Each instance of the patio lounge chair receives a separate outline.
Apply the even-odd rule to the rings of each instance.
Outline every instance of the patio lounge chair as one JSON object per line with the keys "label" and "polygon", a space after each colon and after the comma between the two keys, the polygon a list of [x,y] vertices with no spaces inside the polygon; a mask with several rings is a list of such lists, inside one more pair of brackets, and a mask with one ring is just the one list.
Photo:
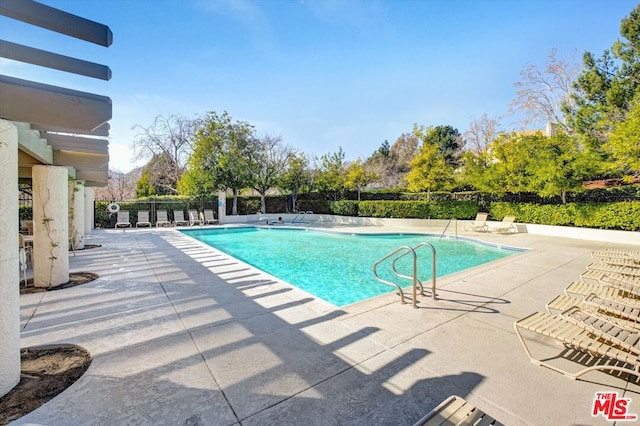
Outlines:
{"label": "patio lounge chair", "polygon": [[503,424],[492,418],[460,397],[453,394],[445,400],[417,422],[414,426],[477,425],[490,425],[501,426]]}
{"label": "patio lounge chair", "polygon": [[165,210],[158,210],[157,213],[156,227],[167,226],[171,226],[171,222],[168,219],[167,211]]}
{"label": "patio lounge chair", "polygon": [[624,285],[619,283],[587,283],[576,281],[567,286],[565,290],[565,295],[574,295],[586,297],[591,294],[595,294],[602,297],[609,298],[631,299],[635,300],[640,298],[640,291],[637,287]]}
{"label": "patio lounge chair", "polygon": [[189,221],[184,219],[184,212],[181,210],[175,210],[173,211],[174,217],[174,224],[177,226],[181,224],[184,225],[189,225]]}
{"label": "patio lounge chair", "polygon": [[188,211],[189,219],[189,224],[190,226],[194,226],[195,224],[202,225],[202,221],[200,220],[199,215],[197,210],[190,210]]}
{"label": "patio lounge chair", "polygon": [[471,230],[477,232],[488,232],[489,230],[487,223],[486,224],[488,217],[488,213],[478,213],[473,223],[465,227],[465,230]]}
{"label": "patio lounge chair", "polygon": [[137,215],[138,219],[136,223],[136,228],[140,227],[141,226],[146,226],[151,227],[151,223],[149,220],[149,211],[145,210],[146,211],[138,211]]}
{"label": "patio lounge chair", "polygon": [[[532,363],[551,369],[573,379],[577,378],[590,371],[599,370],[609,371],[614,370],[636,375],[640,375],[640,362],[638,350],[631,350],[624,348],[629,346],[628,341],[621,347],[619,338],[602,331],[597,327],[591,327],[587,328],[561,317],[543,312],[537,312],[514,322],[514,329],[527,355]],[[571,349],[598,358],[604,362],[593,363],[575,373],[568,372],[545,361],[550,358],[546,357],[544,361],[534,357],[523,336],[522,331],[534,333],[541,337],[546,337]]]}
{"label": "patio lounge chair", "polygon": [[640,301],[634,301],[630,299],[618,298],[608,298],[600,296],[596,294],[591,294],[583,299],[563,295],[559,295],[549,302],[546,306],[547,312],[551,314],[563,312],[573,307],[600,313],[610,316],[623,319],[630,322],[636,329],[640,323]]}
{"label": "patio lounge chair", "polygon": [[514,223],[515,221],[515,216],[505,216],[500,224],[490,229],[491,232],[495,232],[504,234],[513,233],[517,233],[517,228]]}
{"label": "patio lounge chair", "polygon": [[603,249],[601,250],[596,250],[592,253],[592,257],[597,261],[601,263],[607,263],[606,260],[614,258],[635,260],[638,263],[640,263],[640,251],[629,250],[613,249]]}
{"label": "patio lounge chair", "polygon": [[217,224],[219,220],[215,219],[213,210],[209,209],[205,209],[203,212],[203,217],[202,219],[204,224]]}
{"label": "patio lounge chair", "polygon": [[592,263],[587,266],[587,270],[599,271],[608,274],[618,274],[626,276],[637,277],[633,279],[640,279],[640,265],[636,266],[624,265],[616,265],[600,263]]}
{"label": "patio lounge chair", "polygon": [[124,227],[130,227],[132,226],[130,222],[129,215],[129,211],[125,211],[121,210],[117,212],[117,220],[115,226],[115,228]]}

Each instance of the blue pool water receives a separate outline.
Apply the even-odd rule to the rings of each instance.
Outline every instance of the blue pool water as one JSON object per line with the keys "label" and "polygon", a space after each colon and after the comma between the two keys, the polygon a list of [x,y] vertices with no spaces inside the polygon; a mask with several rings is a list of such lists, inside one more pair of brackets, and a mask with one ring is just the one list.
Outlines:
{"label": "blue pool water", "polygon": [[[437,277],[443,276],[515,254],[516,250],[502,249],[472,241],[445,239],[430,235],[408,234],[347,234],[295,229],[246,227],[242,228],[224,228],[201,230],[183,230],[185,234],[283,280],[337,306],[343,306],[395,290],[375,280],[372,270],[374,262],[400,246],[413,246],[425,241],[433,244],[437,252]],[[421,281],[429,280],[427,287],[431,286],[432,256],[428,246],[419,250],[419,276]],[[409,286],[411,281],[404,281],[392,276],[390,264],[377,267],[381,277],[397,282],[403,287]],[[397,270],[406,275],[412,275],[412,256],[406,256],[397,263]]]}

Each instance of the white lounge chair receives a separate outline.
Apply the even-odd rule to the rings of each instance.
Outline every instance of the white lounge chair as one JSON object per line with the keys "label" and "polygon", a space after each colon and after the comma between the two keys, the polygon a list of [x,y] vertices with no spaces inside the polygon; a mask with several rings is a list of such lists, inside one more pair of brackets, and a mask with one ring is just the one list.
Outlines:
{"label": "white lounge chair", "polygon": [[137,215],[138,219],[136,223],[136,228],[143,226],[151,227],[151,223],[149,220],[149,211],[145,210],[143,211],[138,211]]}
{"label": "white lounge chair", "polygon": [[189,225],[192,226],[197,225],[195,224],[202,225],[202,221],[200,220],[199,215],[197,210],[190,210],[188,211],[189,219]]}
{"label": "white lounge chair", "polygon": [[214,213],[212,209],[206,209],[203,211],[203,215],[202,219],[204,224],[217,224],[218,220],[214,218]]}
{"label": "white lounge chair", "polygon": [[504,234],[513,233],[517,233],[517,228],[515,224],[515,216],[505,216],[500,224],[490,229],[491,232],[503,233]]}
{"label": "white lounge chair", "polygon": [[640,251],[631,250],[615,249],[604,249],[600,250],[596,250],[592,253],[592,257],[597,261],[601,263],[608,263],[607,261],[610,259],[629,259],[640,263]]}
{"label": "white lounge chair", "polygon": [[464,230],[471,230],[477,232],[488,232],[489,230],[487,223],[486,224],[488,217],[488,213],[478,213],[473,223],[468,225]]}
{"label": "white lounge chair", "polygon": [[[590,371],[599,370],[609,370],[625,372],[636,376],[640,375],[640,352],[636,349],[628,349],[631,345],[627,342],[624,346],[619,343],[624,339],[623,335],[611,334],[602,331],[596,326],[585,327],[581,321],[574,322],[561,317],[544,312],[537,312],[515,322],[514,325],[515,331],[527,355],[533,363],[561,373],[568,377],[575,379]],[[548,361],[557,357],[549,357],[547,353],[544,360],[537,359],[532,353],[523,336],[523,332],[535,333],[539,338],[549,338],[568,348],[599,358],[602,362],[591,363],[586,367],[574,373],[561,368],[557,365],[553,365]],[[565,350],[563,349],[559,356],[561,357]]]}
{"label": "white lounge chair", "polygon": [[132,226],[130,222],[129,215],[129,211],[125,211],[121,210],[117,212],[117,220],[115,226],[115,228],[124,227],[130,227]]}
{"label": "white lounge chair", "polygon": [[184,218],[184,211],[180,210],[175,210],[173,211],[174,217],[174,223],[176,226],[181,225],[189,225],[189,221]]}
{"label": "white lounge chair", "polygon": [[156,226],[158,227],[171,226],[171,222],[168,219],[167,211],[165,210],[159,210],[157,211],[157,215]]}
{"label": "white lounge chair", "polygon": [[503,424],[494,419],[459,396],[453,395],[445,400],[425,416],[413,425],[416,426],[443,426],[466,425],[502,426]]}

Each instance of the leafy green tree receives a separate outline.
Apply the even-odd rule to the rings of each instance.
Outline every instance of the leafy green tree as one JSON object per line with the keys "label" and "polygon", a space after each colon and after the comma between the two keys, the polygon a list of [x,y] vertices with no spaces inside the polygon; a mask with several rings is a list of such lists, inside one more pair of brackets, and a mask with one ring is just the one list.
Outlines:
{"label": "leafy green tree", "polygon": [[170,172],[173,162],[167,153],[161,153],[153,156],[149,162],[143,168],[142,174],[136,185],[136,196],[141,197],[156,195],[171,195],[176,193],[177,187],[173,174]]}
{"label": "leafy green tree", "polygon": [[348,189],[357,189],[358,201],[360,201],[360,195],[362,188],[375,181],[378,177],[376,174],[367,169],[366,166],[359,157],[356,161],[350,163],[346,170],[345,181],[345,187]]}
{"label": "leafy green tree", "polygon": [[608,142],[604,145],[605,150],[611,154],[618,168],[622,170],[626,173],[636,175],[640,174],[640,93],[638,93],[634,99],[625,120],[617,125],[612,132]]}
{"label": "leafy green tree", "polygon": [[245,122],[233,121],[230,115],[225,111],[221,116],[212,111],[207,114],[196,134],[193,152],[188,163],[188,170],[181,180],[180,188],[190,195],[205,193],[213,194],[217,190],[232,190],[233,196],[232,214],[237,215],[237,199],[240,189],[254,186],[258,147],[253,126]]}
{"label": "leafy green tree", "polygon": [[583,70],[575,82],[576,92],[574,96],[575,106],[564,106],[571,128],[584,138],[584,143],[592,150],[601,154],[603,160],[607,160],[605,148],[611,131],[624,121],[628,112],[632,106],[632,100],[639,91],[640,77],[640,3],[621,21],[620,32],[621,38],[615,42],[611,50],[605,50],[600,58],[596,60],[592,53],[586,52],[583,57]]}
{"label": "leafy green tree", "polygon": [[410,164],[411,169],[405,178],[408,184],[409,191],[418,192],[427,191],[427,199],[430,200],[430,191],[446,190],[451,189],[453,182],[453,167],[447,163],[444,155],[435,143],[423,142],[417,154]]}
{"label": "leafy green tree", "polygon": [[305,188],[309,188],[311,185],[311,176],[309,168],[309,161],[304,153],[292,153],[288,159],[287,166],[280,180],[279,186],[291,192],[292,208],[293,213],[297,211],[297,199],[299,191]]}
{"label": "leafy green tree", "polygon": [[330,197],[332,200],[337,201],[341,198],[345,188],[345,163],[344,165],[345,154],[341,146],[337,152],[325,154],[320,157],[320,165],[317,170],[317,175],[315,181],[315,185],[318,190]]}
{"label": "leafy green tree", "polygon": [[442,154],[446,163],[455,168],[460,165],[460,157],[465,143],[459,131],[451,126],[442,126],[428,127],[416,125],[414,125],[413,133],[423,144],[435,145]]}
{"label": "leafy green tree", "polygon": [[492,193],[503,194],[506,192],[513,193],[519,193],[526,192],[530,189],[531,175],[531,169],[529,166],[530,158],[535,155],[537,141],[544,137],[539,131],[533,135],[525,135],[514,133],[500,135],[491,145],[489,150],[491,157],[491,165],[488,169],[484,181],[485,185]]}
{"label": "leafy green tree", "polygon": [[289,159],[292,154],[292,150],[288,146],[283,145],[281,137],[265,136],[257,141],[256,153],[254,165],[254,181],[253,188],[261,195],[261,213],[266,213],[266,209],[265,196],[267,191],[275,187],[285,174]]}

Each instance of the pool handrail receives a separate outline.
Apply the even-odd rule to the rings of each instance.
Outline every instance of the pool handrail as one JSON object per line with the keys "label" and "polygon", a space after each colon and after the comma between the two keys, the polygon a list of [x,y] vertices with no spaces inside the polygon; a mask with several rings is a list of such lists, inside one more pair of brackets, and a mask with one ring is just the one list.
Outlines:
{"label": "pool handrail", "polygon": [[303,212],[299,212],[294,218],[291,223],[296,223],[296,220],[298,220],[298,223],[302,223],[304,219],[305,216],[309,214],[313,215],[314,214],[313,211],[301,211]]}
{"label": "pool handrail", "polygon": [[[420,247],[427,246],[431,247],[432,253],[432,287],[431,291],[433,300],[437,300],[436,289],[436,276],[437,268],[436,264],[437,256],[435,247],[431,243],[427,242],[422,242],[411,248],[416,252]],[[404,253],[396,258],[392,263],[392,268],[395,274],[400,277],[405,278],[411,279],[412,278],[407,276],[399,273],[396,268],[396,262],[403,257],[408,253]],[[416,286],[420,287],[421,295],[425,295],[424,290],[423,283],[418,280],[417,273],[417,268],[414,272]],[[417,260],[417,253],[416,255],[416,262]]]}
{"label": "pool handrail", "polygon": [[417,265],[417,257],[414,249],[408,246],[400,246],[374,263],[373,270],[374,275],[377,280],[382,283],[388,285],[395,287],[399,292],[401,299],[401,304],[405,303],[404,293],[401,287],[396,283],[384,279],[379,276],[377,270],[378,265],[401,251],[406,251],[402,256],[411,253],[414,260],[413,264],[414,274],[414,278],[406,276],[397,275],[402,278],[406,278],[413,281],[413,307],[417,309],[416,298]]}

